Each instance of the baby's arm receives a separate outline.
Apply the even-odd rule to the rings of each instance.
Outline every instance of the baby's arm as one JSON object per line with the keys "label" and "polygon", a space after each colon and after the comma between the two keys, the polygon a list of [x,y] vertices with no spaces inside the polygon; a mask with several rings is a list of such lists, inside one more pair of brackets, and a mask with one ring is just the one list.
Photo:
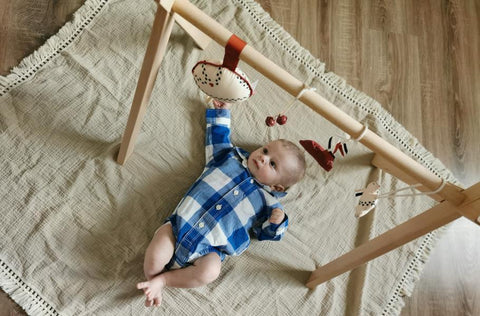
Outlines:
{"label": "baby's arm", "polygon": [[230,125],[231,121],[230,116],[230,110],[227,108],[216,107],[215,109],[206,109],[206,122],[205,145],[206,162],[207,164],[225,149],[233,147],[230,138]]}
{"label": "baby's arm", "polygon": [[272,240],[276,241],[281,239],[283,237],[288,226],[288,216],[279,208],[274,208],[268,218],[264,218],[263,223],[261,219],[253,228],[253,230],[258,240]]}

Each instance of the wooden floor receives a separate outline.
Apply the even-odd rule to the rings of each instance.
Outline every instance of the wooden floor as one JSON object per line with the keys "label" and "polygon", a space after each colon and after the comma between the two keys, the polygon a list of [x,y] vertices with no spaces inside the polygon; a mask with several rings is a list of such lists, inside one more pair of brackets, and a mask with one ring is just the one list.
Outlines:
{"label": "wooden floor", "polygon": [[[258,0],[265,10],[310,52],[326,63],[327,69],[345,78],[348,83],[379,101],[401,123],[447,166],[466,187],[480,180],[480,15],[480,0],[376,0],[368,1],[346,0]],[[480,240],[480,227],[462,218],[451,225],[446,235],[435,249],[411,298],[407,299],[402,315],[480,315],[480,246],[474,243]],[[85,0],[0,0],[0,74],[4,75],[24,57],[31,53],[71,17],[71,13],[82,4]],[[22,314],[22,310],[1,293],[0,298],[0,316]]]}

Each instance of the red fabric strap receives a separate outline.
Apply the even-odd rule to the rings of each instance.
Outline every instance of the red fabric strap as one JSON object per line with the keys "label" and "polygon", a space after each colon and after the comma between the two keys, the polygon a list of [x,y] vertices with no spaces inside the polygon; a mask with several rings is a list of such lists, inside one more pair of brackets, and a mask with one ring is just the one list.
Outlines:
{"label": "red fabric strap", "polygon": [[231,70],[231,71],[235,71],[239,61],[239,57],[243,49],[246,45],[247,43],[245,42],[234,34],[232,34],[232,35],[229,39],[225,48],[225,53],[222,66],[223,66]]}

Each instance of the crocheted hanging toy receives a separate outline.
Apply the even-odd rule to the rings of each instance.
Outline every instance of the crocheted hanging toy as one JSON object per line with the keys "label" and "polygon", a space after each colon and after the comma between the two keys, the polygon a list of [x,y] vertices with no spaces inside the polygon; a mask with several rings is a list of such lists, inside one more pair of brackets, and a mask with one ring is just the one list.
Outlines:
{"label": "crocheted hanging toy", "polygon": [[247,44],[235,35],[232,35],[229,40],[225,48],[225,52],[223,62],[203,60],[198,62],[192,69],[192,73],[196,84],[203,92],[214,99],[224,102],[233,103],[244,101],[254,94],[254,84],[252,84],[245,73],[237,67],[239,60],[240,53]]}
{"label": "crocheted hanging toy", "polygon": [[341,155],[344,156],[348,153],[348,149],[346,143],[342,142],[337,142],[333,150],[331,150],[333,137],[330,137],[328,144],[328,149],[324,149],[321,145],[316,142],[312,140],[299,140],[300,143],[303,147],[320,165],[323,168],[328,172],[333,168],[335,157],[335,153],[340,150]]}

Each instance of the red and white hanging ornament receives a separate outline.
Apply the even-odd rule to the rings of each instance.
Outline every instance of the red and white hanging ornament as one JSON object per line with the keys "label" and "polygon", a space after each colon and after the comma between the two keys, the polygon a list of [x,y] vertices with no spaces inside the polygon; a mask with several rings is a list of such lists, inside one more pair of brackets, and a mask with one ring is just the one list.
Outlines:
{"label": "red and white hanging ornament", "polygon": [[328,144],[328,149],[323,148],[320,144],[312,140],[301,140],[299,141],[302,146],[320,165],[323,168],[328,172],[333,168],[333,164],[335,159],[335,153],[339,150],[343,158],[348,153],[348,149],[346,143],[342,142],[337,142],[332,151],[332,141],[333,137],[330,137]]}
{"label": "red and white hanging ornament", "polygon": [[223,62],[204,60],[199,62],[193,67],[192,72],[196,84],[203,92],[214,99],[225,102],[234,103],[244,101],[254,94],[254,88],[247,76],[241,69],[237,67],[239,61],[239,57],[246,43],[235,35],[233,34],[230,38],[225,48],[225,52]]}
{"label": "red and white hanging ornament", "polygon": [[353,140],[354,141],[358,141],[362,139],[368,131],[368,127],[365,125],[360,135],[356,138],[351,138],[351,136],[347,134],[345,138],[340,136],[338,137],[344,141],[337,142],[332,151],[332,141],[333,137],[330,137],[328,145],[328,149],[323,148],[322,146],[313,140],[301,140],[299,141],[302,146],[320,165],[323,168],[328,172],[333,168],[333,164],[335,159],[335,153],[339,150],[342,156],[348,153],[346,142]]}

